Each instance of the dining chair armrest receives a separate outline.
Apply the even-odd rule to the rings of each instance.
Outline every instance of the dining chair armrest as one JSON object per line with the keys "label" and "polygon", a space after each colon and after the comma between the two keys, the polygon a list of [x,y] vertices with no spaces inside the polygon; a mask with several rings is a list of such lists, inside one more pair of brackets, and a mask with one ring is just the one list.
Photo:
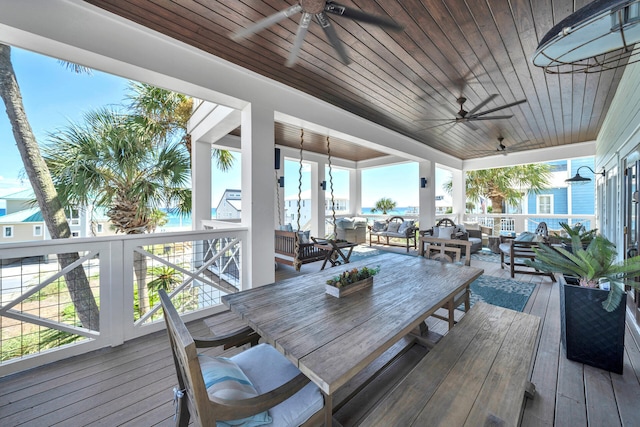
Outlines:
{"label": "dining chair armrest", "polygon": [[229,419],[229,417],[235,417],[239,419],[251,416],[261,412],[266,411],[283,402],[295,394],[311,381],[309,378],[301,373],[282,385],[272,390],[251,398],[243,399],[222,399],[209,396],[209,400],[221,406],[216,407],[217,415],[220,419]]}
{"label": "dining chair armrest", "polygon": [[228,347],[238,345],[241,343],[251,342],[255,339],[256,343],[259,337],[250,326],[246,326],[223,335],[212,337],[192,337],[197,348],[204,348],[222,346]]}

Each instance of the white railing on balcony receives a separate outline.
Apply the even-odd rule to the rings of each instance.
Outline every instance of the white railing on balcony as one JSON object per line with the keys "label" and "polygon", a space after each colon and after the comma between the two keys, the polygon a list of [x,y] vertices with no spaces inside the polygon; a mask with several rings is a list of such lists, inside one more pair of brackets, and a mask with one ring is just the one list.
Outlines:
{"label": "white railing on balcony", "polygon": [[545,222],[548,228],[551,233],[555,232],[559,233],[562,229],[559,223],[566,223],[573,226],[579,223],[585,226],[587,230],[595,228],[595,215],[539,215],[517,214],[484,214],[480,215],[468,214],[465,217],[465,222],[475,222],[488,227],[494,228],[495,221],[500,220],[500,232],[503,234],[519,234],[525,231],[534,232],[540,222]]}
{"label": "white railing on balcony", "polygon": [[[0,245],[0,347],[1,353],[0,368],[4,372],[13,372],[99,348],[118,345],[129,339],[160,330],[163,326],[157,290],[165,288],[186,320],[193,320],[223,309],[220,299],[223,295],[243,289],[244,266],[242,262],[247,229],[235,226],[222,229],[128,236],[114,236],[99,238],[54,240]],[[64,254],[72,254],[73,262],[62,268]]]}

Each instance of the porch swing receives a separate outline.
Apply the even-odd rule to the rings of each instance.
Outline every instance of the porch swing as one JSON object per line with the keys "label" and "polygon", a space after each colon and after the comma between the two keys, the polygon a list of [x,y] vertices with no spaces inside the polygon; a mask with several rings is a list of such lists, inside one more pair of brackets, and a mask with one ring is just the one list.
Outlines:
{"label": "porch swing", "polygon": [[275,259],[276,263],[281,263],[295,267],[296,271],[299,271],[302,264],[319,261],[325,259],[327,255],[327,251],[316,247],[314,242],[307,233],[300,231],[300,209],[302,202],[301,198],[302,188],[303,155],[304,141],[304,130],[301,129],[299,152],[298,200],[297,214],[297,230],[287,227],[283,227],[282,222],[282,216],[280,212],[280,180],[277,175],[276,169],[276,189],[278,209],[278,218],[280,229],[275,231]]}

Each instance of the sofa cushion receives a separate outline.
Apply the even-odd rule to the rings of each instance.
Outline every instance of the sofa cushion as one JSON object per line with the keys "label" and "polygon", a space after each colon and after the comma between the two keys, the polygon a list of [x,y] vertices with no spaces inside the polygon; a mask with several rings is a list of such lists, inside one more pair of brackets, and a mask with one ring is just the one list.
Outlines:
{"label": "sofa cushion", "polygon": [[437,227],[438,229],[438,236],[436,237],[443,239],[451,239],[451,237],[454,231],[455,227],[451,226],[447,227]]}
{"label": "sofa cushion", "polygon": [[375,232],[382,232],[387,230],[387,225],[389,224],[385,221],[374,221],[372,228],[372,231]]}
{"label": "sofa cushion", "polygon": [[337,228],[344,229],[354,229],[355,227],[355,223],[354,219],[344,217],[346,218],[340,218],[336,220],[336,224]]}
{"label": "sofa cushion", "polygon": [[414,221],[412,220],[404,220],[403,222],[398,229],[398,233],[405,235],[407,234],[408,230],[409,230],[413,227],[414,223]]}
{"label": "sofa cushion", "polygon": [[388,224],[387,228],[387,232],[392,233],[398,233],[399,228],[401,224],[402,223],[396,222],[392,222]]}
{"label": "sofa cushion", "polygon": [[542,242],[545,240],[543,236],[534,233],[528,232],[522,232],[520,235],[515,238],[515,241],[524,242]]}
{"label": "sofa cushion", "polygon": [[293,229],[291,223],[288,223],[284,225],[280,225],[279,228],[280,231],[293,231]]}

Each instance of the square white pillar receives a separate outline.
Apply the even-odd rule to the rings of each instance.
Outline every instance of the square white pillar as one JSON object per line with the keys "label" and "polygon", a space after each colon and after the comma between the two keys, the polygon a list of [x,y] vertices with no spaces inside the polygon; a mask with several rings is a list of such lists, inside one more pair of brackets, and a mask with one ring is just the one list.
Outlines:
{"label": "square white pillar", "polygon": [[359,169],[349,169],[349,210],[353,216],[357,216],[361,214],[362,208],[362,171]]}
{"label": "square white pillar", "polygon": [[456,224],[463,222],[466,211],[466,197],[465,174],[464,170],[452,170],[452,195],[453,213],[457,216]]}
{"label": "square white pillar", "polygon": [[212,196],[212,160],[211,156],[212,150],[212,145],[208,142],[195,141],[192,145],[192,201],[192,230],[202,229],[202,220],[211,220]]}
{"label": "square white pillar", "polygon": [[243,252],[244,273],[243,284],[245,288],[255,287],[274,282],[275,278],[274,265],[274,232],[275,216],[274,195],[275,189],[274,176],[274,112],[272,108],[257,104],[251,104],[242,110],[241,125],[242,181],[242,225],[249,227],[248,237]]}
{"label": "square white pillar", "polygon": [[[435,225],[436,214],[435,201],[436,194],[435,187],[435,164],[430,161],[419,162],[419,180],[414,184],[419,187],[419,220],[420,230],[426,230]],[[421,187],[421,179],[425,177],[427,181],[424,188]]]}

